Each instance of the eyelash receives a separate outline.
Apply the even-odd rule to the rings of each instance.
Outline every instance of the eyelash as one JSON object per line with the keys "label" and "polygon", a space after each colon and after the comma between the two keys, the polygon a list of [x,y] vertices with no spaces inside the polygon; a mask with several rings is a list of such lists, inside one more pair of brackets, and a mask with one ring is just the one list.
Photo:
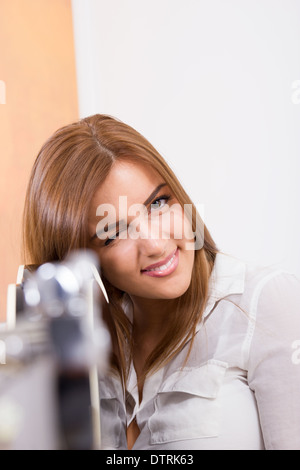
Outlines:
{"label": "eyelash", "polygon": [[151,206],[155,204],[158,201],[162,200],[166,200],[166,203],[170,200],[171,196],[169,195],[163,195],[154,200],[151,204]]}
{"label": "eyelash", "polygon": [[[166,200],[166,204],[167,204],[171,197],[171,195],[163,195],[157,198],[151,203],[150,207],[152,206],[159,201],[164,200]],[[117,232],[114,238],[107,238],[104,243],[105,246],[108,246],[116,239],[120,232]]]}

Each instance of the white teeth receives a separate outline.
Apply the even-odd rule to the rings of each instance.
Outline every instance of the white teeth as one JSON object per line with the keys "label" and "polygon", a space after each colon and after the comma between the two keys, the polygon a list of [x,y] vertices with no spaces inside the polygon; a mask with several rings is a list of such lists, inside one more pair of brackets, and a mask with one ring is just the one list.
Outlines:
{"label": "white teeth", "polygon": [[147,270],[149,271],[163,271],[167,269],[172,263],[175,257],[175,253],[170,260],[164,265],[162,265],[158,267]]}

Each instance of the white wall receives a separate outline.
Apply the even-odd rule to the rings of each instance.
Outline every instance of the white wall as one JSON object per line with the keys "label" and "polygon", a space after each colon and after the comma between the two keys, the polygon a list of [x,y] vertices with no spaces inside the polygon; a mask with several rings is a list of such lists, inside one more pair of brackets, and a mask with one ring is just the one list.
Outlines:
{"label": "white wall", "polygon": [[254,263],[279,265],[300,275],[300,30],[300,0],[73,0],[73,10],[80,113],[82,117],[98,112],[116,116],[137,129],[154,144],[175,171],[196,204],[204,204],[204,219],[220,249]]}

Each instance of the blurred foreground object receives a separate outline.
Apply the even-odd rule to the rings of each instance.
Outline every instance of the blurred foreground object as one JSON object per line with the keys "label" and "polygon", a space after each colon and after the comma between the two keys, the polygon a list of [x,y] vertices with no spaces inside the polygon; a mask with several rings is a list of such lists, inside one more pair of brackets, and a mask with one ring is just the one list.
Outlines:
{"label": "blurred foreground object", "polygon": [[18,275],[17,285],[9,285],[7,310],[8,320],[5,331],[0,332],[0,449],[64,449],[77,450],[102,449],[101,440],[99,380],[105,373],[108,366],[110,350],[110,336],[102,321],[101,310],[101,302],[108,299],[98,271],[98,261],[91,251],[78,251],[72,253],[64,262],[46,263],[40,266],[27,266]]}

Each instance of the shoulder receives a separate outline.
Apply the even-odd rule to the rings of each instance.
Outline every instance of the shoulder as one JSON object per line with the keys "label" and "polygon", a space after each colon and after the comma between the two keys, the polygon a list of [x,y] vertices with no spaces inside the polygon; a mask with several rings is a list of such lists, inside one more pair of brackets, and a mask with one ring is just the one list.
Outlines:
{"label": "shoulder", "polygon": [[261,266],[247,265],[245,275],[245,286],[240,305],[246,310],[248,318],[248,325],[246,334],[242,349],[245,362],[252,370],[256,368],[257,364],[269,357],[274,359],[278,363],[282,360],[289,365],[293,345],[299,337],[300,327],[300,280],[298,276],[281,268],[270,266]]}
{"label": "shoulder", "polygon": [[248,299],[248,303],[252,313],[259,312],[266,314],[289,309],[294,310],[300,307],[300,278],[295,274],[276,266],[267,266],[247,264],[245,271],[244,296]]}
{"label": "shoulder", "polygon": [[224,297],[233,294],[238,294],[251,304],[254,309],[259,300],[263,299],[271,301],[287,299],[285,300],[299,300],[300,296],[300,277],[295,274],[284,269],[278,265],[267,265],[249,262],[225,253],[219,252],[217,256],[214,268],[211,282],[214,291],[218,291],[219,295],[223,294]]}
{"label": "shoulder", "polygon": [[211,285],[211,301],[210,310],[213,306],[213,302],[221,300],[226,301],[226,310],[236,318],[236,314],[240,311],[244,312],[247,329],[248,341],[252,336],[257,322],[264,323],[272,322],[275,328],[288,328],[290,323],[290,328],[296,327],[300,320],[300,280],[298,276],[275,265],[274,266],[250,263],[230,255],[219,253],[216,260],[217,262],[213,273]]}

